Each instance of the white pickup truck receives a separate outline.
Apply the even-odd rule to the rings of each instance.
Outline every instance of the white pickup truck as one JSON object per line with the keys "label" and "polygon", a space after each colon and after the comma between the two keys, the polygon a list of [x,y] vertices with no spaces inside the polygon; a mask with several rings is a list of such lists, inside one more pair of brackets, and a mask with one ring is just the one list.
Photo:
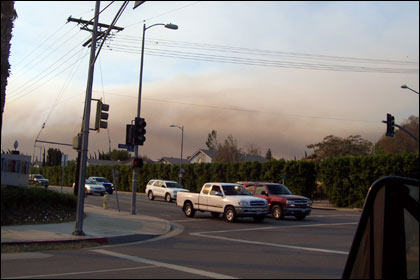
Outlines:
{"label": "white pickup truck", "polygon": [[234,222],[239,217],[253,217],[256,222],[262,222],[268,212],[268,205],[265,199],[254,197],[241,185],[229,183],[207,183],[204,184],[200,193],[194,193],[188,192],[178,193],[177,200],[177,205],[181,207],[187,217],[194,217],[196,211],[209,212],[215,217],[218,217],[222,213],[228,222]]}

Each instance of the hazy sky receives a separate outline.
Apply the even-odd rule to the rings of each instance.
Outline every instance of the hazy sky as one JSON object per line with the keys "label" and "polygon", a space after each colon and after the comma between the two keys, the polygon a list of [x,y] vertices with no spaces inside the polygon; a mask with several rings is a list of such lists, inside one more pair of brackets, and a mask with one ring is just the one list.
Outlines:
{"label": "hazy sky", "polygon": [[[324,137],[332,134],[341,137],[357,134],[375,143],[384,133],[387,127],[381,122],[389,112],[395,116],[396,124],[419,112],[419,96],[400,86],[404,84],[419,91],[419,2],[293,2],[259,1],[209,2],[147,1],[135,10],[131,1],[117,23],[123,30],[107,40],[96,63],[93,98],[103,98],[110,106],[108,130],[89,133],[89,152],[108,151],[125,142],[125,128],[137,114],[141,40],[143,24],[170,23],[179,25],[178,31],[155,26],[146,31],[141,115],[147,122],[146,142],[138,151],[156,160],[163,156],[180,157],[181,130],[168,127],[172,124],[184,126],[184,158],[200,148],[206,148],[207,133],[217,130],[219,143],[232,134],[244,151],[251,145],[258,147],[264,156],[269,147],[275,158],[303,158],[307,145],[322,141]],[[13,31],[10,61],[12,66],[7,88],[1,146],[4,150],[13,149],[14,140],[18,141],[21,153],[33,155],[35,139],[69,144],[80,130],[86,91],[89,49],[81,45],[91,36],[74,22],[67,22],[68,16],[89,20],[93,17],[95,2],[15,1],[15,8],[18,14]],[[110,24],[123,2],[115,2],[100,15],[99,22]],[[70,147],[44,144],[36,144],[47,148],[58,148],[74,159],[77,152]],[[92,102],[91,127],[94,121],[96,102]],[[101,10],[111,2],[103,1]],[[40,148],[36,147],[35,154],[39,156]]]}

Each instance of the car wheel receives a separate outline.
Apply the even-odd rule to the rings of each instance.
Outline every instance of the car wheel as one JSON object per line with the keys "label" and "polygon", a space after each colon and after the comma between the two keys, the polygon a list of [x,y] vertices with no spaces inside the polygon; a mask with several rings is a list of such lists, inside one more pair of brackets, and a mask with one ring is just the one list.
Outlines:
{"label": "car wheel", "polygon": [[237,216],[235,210],[232,206],[228,206],[225,211],[224,216],[227,222],[234,222],[236,220]]}
{"label": "car wheel", "polygon": [[272,209],[271,213],[274,219],[279,220],[283,219],[284,217],[284,213],[281,205],[274,205]]}
{"label": "car wheel", "polygon": [[184,212],[186,216],[190,218],[194,217],[195,213],[195,209],[194,209],[192,204],[191,202],[187,202],[184,206]]}
{"label": "car wheel", "polygon": [[167,202],[171,202],[172,200],[171,196],[168,192],[165,196],[165,201]]}
{"label": "car wheel", "polygon": [[113,190],[110,190],[106,192],[110,193],[108,194],[113,194]]}
{"label": "car wheel", "polygon": [[295,216],[296,220],[300,220],[298,221],[304,220],[306,216]]}
{"label": "car wheel", "polygon": [[149,191],[148,196],[149,200],[154,200],[154,197],[152,191]]}

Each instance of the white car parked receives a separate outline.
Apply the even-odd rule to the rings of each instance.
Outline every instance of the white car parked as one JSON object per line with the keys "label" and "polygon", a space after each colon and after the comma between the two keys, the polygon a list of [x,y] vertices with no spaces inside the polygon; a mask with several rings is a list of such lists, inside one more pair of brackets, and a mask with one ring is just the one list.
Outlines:
{"label": "white car parked", "polygon": [[165,199],[165,201],[170,202],[173,200],[176,200],[178,192],[189,192],[189,190],[185,189],[175,181],[170,181],[153,179],[149,181],[146,187],[145,192],[150,200],[154,200],[155,197],[160,197]]}
{"label": "white car parked", "polygon": [[[102,196],[105,194],[105,187],[97,183],[96,181],[92,180],[85,180],[85,194],[98,194]],[[74,192],[75,184],[75,183],[73,183],[72,187]]]}

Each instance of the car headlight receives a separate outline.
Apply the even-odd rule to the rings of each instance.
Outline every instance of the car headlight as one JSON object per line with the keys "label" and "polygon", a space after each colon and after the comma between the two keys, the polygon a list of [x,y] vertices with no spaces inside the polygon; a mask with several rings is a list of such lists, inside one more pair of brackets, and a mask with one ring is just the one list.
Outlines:
{"label": "car headlight", "polygon": [[292,200],[287,200],[286,203],[286,205],[290,206],[294,206],[294,201]]}
{"label": "car headlight", "polygon": [[249,207],[247,206],[249,206],[249,202],[247,201],[240,201],[238,202],[239,206]]}

